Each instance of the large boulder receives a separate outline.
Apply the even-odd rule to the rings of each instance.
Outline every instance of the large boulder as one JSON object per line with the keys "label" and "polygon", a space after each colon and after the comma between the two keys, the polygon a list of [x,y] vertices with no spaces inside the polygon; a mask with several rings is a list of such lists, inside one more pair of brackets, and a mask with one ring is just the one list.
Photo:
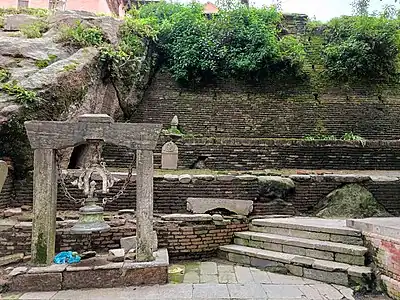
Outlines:
{"label": "large boulder", "polygon": [[383,206],[379,204],[372,194],[365,188],[357,184],[349,184],[335,190],[326,196],[326,198],[319,203],[316,208],[318,217],[333,218],[357,218],[378,217],[389,216],[389,215]]}
{"label": "large boulder", "polygon": [[278,176],[259,176],[258,178],[260,185],[261,190],[260,194],[268,198],[273,199],[285,199],[288,195],[294,191],[295,187],[295,183],[289,178]]}

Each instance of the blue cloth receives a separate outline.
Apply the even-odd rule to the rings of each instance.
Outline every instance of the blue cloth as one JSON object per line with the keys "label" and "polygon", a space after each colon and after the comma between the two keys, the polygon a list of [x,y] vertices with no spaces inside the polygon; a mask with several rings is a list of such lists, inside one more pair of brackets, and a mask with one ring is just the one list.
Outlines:
{"label": "blue cloth", "polygon": [[68,251],[64,251],[59,253],[54,257],[54,260],[53,260],[55,264],[64,264],[66,263],[71,264],[80,262],[81,258],[80,257],[76,252]]}

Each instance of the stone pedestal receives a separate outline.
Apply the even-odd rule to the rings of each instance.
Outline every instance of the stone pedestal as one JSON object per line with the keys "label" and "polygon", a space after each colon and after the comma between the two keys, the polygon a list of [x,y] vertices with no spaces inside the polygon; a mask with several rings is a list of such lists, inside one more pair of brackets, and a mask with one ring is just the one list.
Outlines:
{"label": "stone pedestal", "polygon": [[137,221],[137,261],[149,261],[153,260],[153,243],[152,239],[153,235],[153,151],[147,150],[137,150],[137,178],[136,182],[137,186],[137,215],[136,213]]}
{"label": "stone pedestal", "polygon": [[34,152],[34,176],[33,187],[34,191],[33,196],[33,216],[32,239],[32,249],[31,247],[32,262],[36,264],[50,264],[55,255],[56,212],[57,192],[56,162],[55,153],[53,149],[36,149]]}

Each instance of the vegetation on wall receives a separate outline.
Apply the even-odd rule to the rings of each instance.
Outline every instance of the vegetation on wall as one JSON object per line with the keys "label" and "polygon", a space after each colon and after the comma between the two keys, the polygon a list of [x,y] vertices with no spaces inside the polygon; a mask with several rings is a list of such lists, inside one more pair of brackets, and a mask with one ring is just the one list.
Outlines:
{"label": "vegetation on wall", "polygon": [[155,28],[157,32],[157,48],[163,57],[168,68],[177,81],[183,83],[196,82],[221,77],[230,77],[242,79],[261,79],[267,77],[283,75],[300,75],[305,53],[296,37],[279,38],[278,24],[281,20],[281,15],[274,7],[262,9],[250,8],[242,5],[230,10],[222,10],[217,14],[206,17],[200,4],[192,3],[187,5],[162,2],[143,6],[139,11],[138,17]]}

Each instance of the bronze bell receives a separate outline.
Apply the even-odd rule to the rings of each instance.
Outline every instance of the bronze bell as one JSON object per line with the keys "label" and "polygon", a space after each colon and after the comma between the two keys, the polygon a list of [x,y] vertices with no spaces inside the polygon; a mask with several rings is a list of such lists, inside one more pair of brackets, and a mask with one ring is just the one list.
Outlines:
{"label": "bronze bell", "polygon": [[110,227],[104,220],[103,214],[104,210],[101,206],[97,205],[97,201],[98,199],[94,197],[89,197],[86,201],[84,206],[80,208],[79,212],[80,214],[79,221],[71,228],[70,232],[73,234],[90,234],[94,232],[104,232],[109,231]]}

